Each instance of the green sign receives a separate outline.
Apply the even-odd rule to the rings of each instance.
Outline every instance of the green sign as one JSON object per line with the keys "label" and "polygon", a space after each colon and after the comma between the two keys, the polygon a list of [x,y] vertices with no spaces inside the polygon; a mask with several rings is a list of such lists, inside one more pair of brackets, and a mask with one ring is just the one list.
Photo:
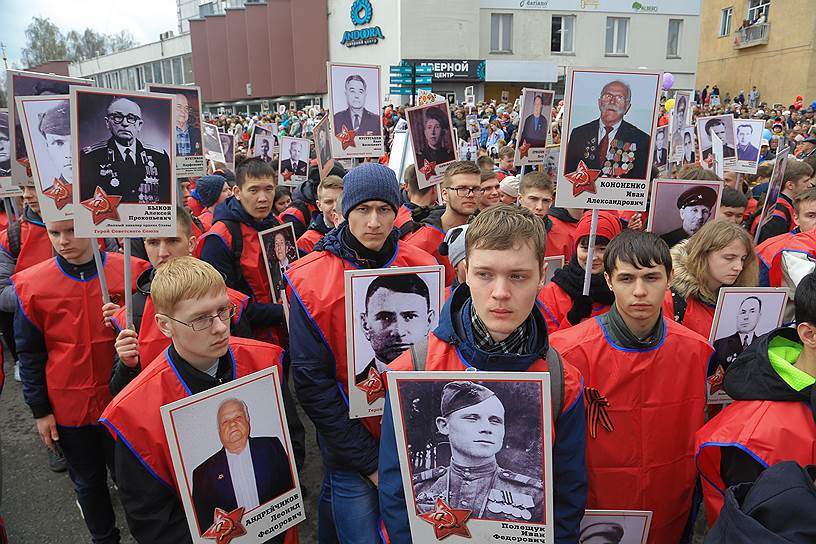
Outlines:
{"label": "green sign", "polygon": [[409,87],[390,87],[390,91],[389,89],[390,94],[395,95],[411,95],[413,90]]}
{"label": "green sign", "polygon": [[390,76],[390,85],[413,85],[413,78],[410,76]]}
{"label": "green sign", "polygon": [[429,75],[433,74],[433,66],[431,65],[419,65],[415,66],[415,73],[418,75]]}
{"label": "green sign", "polygon": [[405,74],[409,75],[412,74],[412,66],[396,65],[391,65],[389,70],[390,74]]}
{"label": "green sign", "polygon": [[432,84],[432,76],[420,76],[415,78],[415,81],[414,81],[416,85],[428,85]]}

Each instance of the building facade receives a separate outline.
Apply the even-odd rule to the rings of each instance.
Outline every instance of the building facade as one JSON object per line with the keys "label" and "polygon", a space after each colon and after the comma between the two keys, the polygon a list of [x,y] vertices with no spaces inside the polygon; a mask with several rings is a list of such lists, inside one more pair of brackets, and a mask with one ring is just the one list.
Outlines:
{"label": "building facade", "polygon": [[742,90],[747,94],[753,86],[757,86],[762,100],[772,105],[776,103],[788,107],[798,94],[811,101],[816,95],[816,41],[816,13],[814,3],[808,0],[787,0],[783,2],[767,0],[706,0],[702,7],[700,30],[700,53],[697,67],[699,87],[717,84],[723,97],[727,91],[733,98]]}

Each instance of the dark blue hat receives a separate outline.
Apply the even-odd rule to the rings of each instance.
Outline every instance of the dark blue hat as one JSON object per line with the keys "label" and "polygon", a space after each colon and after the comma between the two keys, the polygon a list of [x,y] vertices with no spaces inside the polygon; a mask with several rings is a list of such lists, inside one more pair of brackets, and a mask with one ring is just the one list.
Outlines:
{"label": "dark blue hat", "polygon": [[213,206],[218,200],[226,182],[226,177],[216,174],[203,176],[197,181],[195,190],[198,195],[200,203],[207,208]]}
{"label": "dark blue hat", "polygon": [[341,211],[344,217],[348,217],[348,213],[358,205],[368,201],[382,201],[391,206],[396,214],[397,210],[400,205],[400,198],[399,185],[395,173],[387,167],[376,163],[365,163],[349,171],[343,178],[344,185]]}

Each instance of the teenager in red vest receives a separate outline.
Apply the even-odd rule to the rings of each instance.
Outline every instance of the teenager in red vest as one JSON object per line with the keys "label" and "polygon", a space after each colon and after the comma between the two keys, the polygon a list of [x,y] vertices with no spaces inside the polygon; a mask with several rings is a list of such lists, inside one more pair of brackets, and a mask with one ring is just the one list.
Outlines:
{"label": "teenager in red vest", "polygon": [[310,253],[322,237],[336,226],[334,222],[337,205],[343,190],[343,179],[337,176],[329,175],[321,182],[317,189],[317,204],[320,214],[315,214],[306,232],[296,240],[298,249],[302,254]]}
{"label": "teenager in red vest", "polygon": [[[761,228],[759,238],[760,243],[775,236],[789,232],[795,228],[794,211],[792,201],[799,194],[813,187],[812,179],[814,172],[810,165],[802,161],[789,157],[785,169],[781,191],[776,201],[773,214],[766,224]],[[751,223],[751,233],[755,234],[760,217],[756,216]]]}
{"label": "teenager in red vest", "polygon": [[609,312],[551,335],[551,344],[583,374],[588,414],[587,462],[589,481],[588,509],[653,510],[649,544],[678,543],[691,529],[692,502],[696,476],[694,464],[694,433],[704,424],[706,367],[713,351],[706,339],[663,316],[660,308],[671,278],[672,266],[668,245],[655,234],[626,229],[612,240],[605,250],[605,275],[616,300]]}
{"label": "teenager in red vest", "polygon": [[191,197],[188,202],[195,200],[204,208],[196,215],[204,226],[205,232],[211,228],[213,220],[213,214],[215,207],[224,201],[232,195],[232,190],[224,176],[217,174],[212,174],[202,177],[197,180],[195,189],[192,190]]}
{"label": "teenager in red vest", "polygon": [[251,297],[246,312],[255,338],[284,345],[286,336],[283,326],[283,310],[281,304],[274,304],[259,237],[258,232],[280,225],[272,211],[276,172],[270,165],[257,158],[250,158],[236,168],[236,185],[233,189],[233,195],[215,210],[213,227],[199,240],[196,250],[201,259],[209,263],[225,276],[227,286]]}
{"label": "teenager in red vest", "polygon": [[558,270],[551,281],[538,293],[538,300],[547,322],[548,330],[552,333],[558,330],[568,328],[588,318],[606,313],[614,301],[614,296],[608,286],[604,277],[604,253],[608,244],[621,230],[621,221],[614,212],[601,211],[598,217],[597,234],[593,256],[589,295],[583,296],[583,287],[588,255],[588,249],[592,212],[586,212],[579,222],[575,235],[576,239],[575,252],[564,268]]}
{"label": "teenager in red vest", "polygon": [[[460,285],[444,306],[438,327],[430,335],[425,348],[426,358],[415,366],[411,352],[404,353],[389,365],[389,370],[413,370],[418,366],[430,371],[458,371],[465,370],[550,372],[553,377],[553,473],[555,542],[559,544],[576,543],[586,500],[586,470],[583,454],[586,440],[581,377],[577,370],[550,347],[543,317],[534,302],[545,278],[544,256],[547,231],[530,211],[507,205],[497,205],[478,215],[467,229],[465,236],[467,284]],[[380,498],[384,522],[392,544],[410,543],[411,539],[390,403],[386,399],[380,450]],[[429,486],[449,474],[454,486],[456,477],[487,494],[492,487],[508,494],[535,496],[540,483],[493,465],[495,469],[482,472],[480,476],[463,473],[454,454],[450,466],[415,474],[414,480]],[[518,520],[522,522],[527,507],[521,501],[517,505]]]}
{"label": "teenager in red vest", "polygon": [[395,226],[399,229],[405,224],[412,220],[412,215],[415,210],[423,208],[433,208],[437,203],[435,187],[432,185],[423,189],[419,189],[415,165],[411,164],[404,170],[404,183],[406,191],[408,197],[408,201],[403,203],[398,210],[397,216],[395,220]]}
{"label": "teenager in red vest", "polygon": [[808,232],[816,228],[816,188],[811,188],[793,198],[794,221],[797,227],[791,231],[768,239],[756,246],[756,250],[759,260],[759,286],[770,286],[769,274],[771,266],[776,257],[783,251],[791,248],[787,247],[795,235],[804,232]]}
{"label": "teenager in red vest", "polygon": [[345,175],[341,212],[347,221],[324,237],[310,254],[294,263],[288,271],[290,310],[290,353],[295,390],[303,408],[315,425],[324,465],[324,477],[318,512],[318,541],[345,544],[370,544],[379,540],[377,485],[378,442],[380,427],[380,418],[349,419],[347,399],[347,331],[345,315],[344,270],[433,265],[435,259],[422,250],[398,240],[398,231],[393,226],[400,199],[398,183],[394,172],[378,163],[363,163]]}
{"label": "teenager in red vest", "polygon": [[816,463],[816,386],[816,273],[811,273],[800,282],[796,290],[796,328],[783,327],[758,338],[728,367],[723,380],[724,389],[735,401],[707,423],[696,435],[697,465],[702,477],[708,524],[712,525],[719,515],[726,488],[739,484],[753,482],[765,468],[785,460],[794,460],[803,466]]}
{"label": "teenager in red vest", "polygon": [[[57,442],[64,454],[83,517],[94,542],[103,543],[119,543],[119,535],[107,485],[107,468],[112,467],[112,442],[97,420],[112,397],[108,387],[114,353],[114,333],[103,322],[101,292],[92,250],[94,240],[75,238],[73,221],[47,223],[46,229],[57,256],[13,275],[12,283],[20,303],[14,323],[24,398],[31,409],[42,441],[51,449]],[[124,284],[124,261],[122,255],[115,253],[102,253],[103,266],[109,292],[112,300],[123,300],[125,289],[133,288]],[[132,266],[134,278],[147,267],[147,262],[134,259]]]}
{"label": "teenager in red vest", "polygon": [[441,191],[445,206],[432,209],[421,219],[415,219],[417,229],[403,238],[406,243],[421,249],[435,257],[438,263],[445,267],[445,286],[453,284],[455,274],[448,258],[439,252],[439,248],[444,240],[445,234],[449,229],[467,223],[471,215],[476,212],[481,184],[481,172],[474,162],[458,161],[450,165],[444,173]]}
{"label": "teenager in red vest", "polygon": [[[192,542],[181,501],[160,412],[161,406],[270,367],[276,367],[282,375],[282,349],[274,344],[230,337],[229,320],[236,310],[227,293],[223,278],[211,265],[191,257],[178,257],[161,266],[156,272],[152,284],[152,299],[156,309],[155,324],[171,342],[170,346],[152,362],[110,402],[100,419],[115,438],[115,466],[119,491],[131,533],[140,544],[171,544]],[[284,379],[284,406],[288,417],[293,408]],[[284,542],[283,537],[270,542]]]}
{"label": "teenager in red vest", "polygon": [[812,260],[816,258],[816,229],[810,231],[797,234],[791,237],[786,244],[784,248],[776,253],[771,261],[768,273],[768,282],[771,287],[780,287],[784,285],[785,281],[785,270],[786,266],[782,258],[787,254],[798,253]]}

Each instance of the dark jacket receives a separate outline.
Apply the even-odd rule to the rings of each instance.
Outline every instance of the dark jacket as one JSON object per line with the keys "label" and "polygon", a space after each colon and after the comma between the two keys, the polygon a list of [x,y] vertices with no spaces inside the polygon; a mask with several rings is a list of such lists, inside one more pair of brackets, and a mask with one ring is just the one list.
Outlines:
{"label": "dark jacket", "polygon": [[[558,416],[553,431],[555,438],[552,455],[555,525],[555,544],[576,543],[580,521],[584,513],[587,495],[587,479],[585,458],[575,453],[585,451],[586,443],[583,398]],[[546,356],[549,346],[545,318],[535,304],[531,313],[538,326],[532,328],[527,355],[486,353],[475,346],[469,314],[471,301],[470,292],[466,285],[461,285],[453,294],[443,308],[438,326],[434,331],[435,336],[456,346],[462,359],[475,369],[488,371],[525,372],[535,361]],[[387,397],[384,409],[380,447],[379,484],[380,512],[387,525],[389,536],[392,544],[412,543],[394,431],[393,415]]]}
{"label": "dark jacket", "polygon": [[[599,118],[588,123],[572,129],[568,139],[565,172],[570,173],[575,171],[580,161],[584,162],[589,169],[601,169],[604,165],[605,157],[600,157],[599,124]],[[647,175],[646,167],[649,156],[649,135],[623,119],[614,137],[608,144],[608,150],[612,150],[622,145],[613,146],[613,141],[636,145],[634,167],[625,174],[619,177],[637,179],[646,179]]]}
{"label": "dark jacket", "polygon": [[[376,114],[368,111],[367,109],[363,109],[357,132],[358,135],[378,135],[382,133],[382,125],[380,117]],[[350,109],[345,109],[336,113],[333,118],[333,125],[335,134],[340,134],[344,126],[349,131],[353,130],[353,121]]]}
{"label": "dark jacket", "polygon": [[793,203],[791,198],[780,192],[775,208],[774,213],[761,229],[757,244],[761,243],[770,238],[783,234],[792,230],[793,226],[793,219],[790,215],[789,209],[784,204],[780,204],[778,200],[783,200],[792,207]]}
{"label": "dark jacket", "polygon": [[804,469],[793,461],[785,461],[768,468],[754,483],[746,483],[731,487],[726,491],[724,506],[717,521],[705,537],[705,544],[809,544],[816,542],[816,526],[813,522],[816,517],[816,488],[813,483],[816,478],[816,466],[810,465]]}

